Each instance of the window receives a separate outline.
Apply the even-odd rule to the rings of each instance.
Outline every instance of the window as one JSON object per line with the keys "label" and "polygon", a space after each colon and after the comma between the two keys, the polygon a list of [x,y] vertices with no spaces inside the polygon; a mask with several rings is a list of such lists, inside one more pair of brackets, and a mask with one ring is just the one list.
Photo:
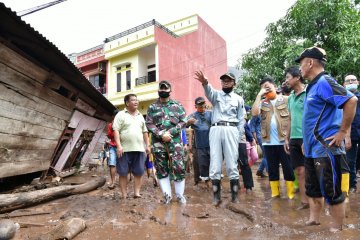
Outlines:
{"label": "window", "polygon": [[121,72],[120,72],[118,73],[117,74],[117,92],[121,92]]}
{"label": "window", "polygon": [[126,72],[126,89],[129,90],[131,89],[131,71],[129,70],[127,71]]}
{"label": "window", "polygon": [[155,82],[156,80],[156,71],[149,71],[148,74],[148,83]]}
{"label": "window", "polygon": [[89,75],[89,80],[94,87],[96,87],[97,84],[98,86],[98,75],[91,75],[90,77]]}
{"label": "window", "polygon": [[104,74],[95,74],[97,75],[93,75],[89,76],[89,80],[94,87],[100,92],[103,94],[106,93],[106,89],[105,85],[106,81],[106,78]]}

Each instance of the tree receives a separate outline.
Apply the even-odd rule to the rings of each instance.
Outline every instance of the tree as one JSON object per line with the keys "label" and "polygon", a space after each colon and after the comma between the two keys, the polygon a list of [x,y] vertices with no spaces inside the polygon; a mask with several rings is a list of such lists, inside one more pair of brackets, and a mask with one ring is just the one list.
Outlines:
{"label": "tree", "polygon": [[298,0],[288,11],[286,16],[274,23],[269,24],[266,29],[267,36],[261,45],[251,50],[240,59],[237,67],[245,71],[237,86],[236,92],[242,94],[249,105],[253,102],[259,89],[259,81],[266,75],[272,76],[278,84],[284,79],[284,71],[287,67],[295,65],[294,59],[306,48],[313,46],[318,46],[326,49],[328,60],[326,71],[342,82],[343,77],[348,73],[352,73],[359,76],[360,70],[360,1],[340,0]]}

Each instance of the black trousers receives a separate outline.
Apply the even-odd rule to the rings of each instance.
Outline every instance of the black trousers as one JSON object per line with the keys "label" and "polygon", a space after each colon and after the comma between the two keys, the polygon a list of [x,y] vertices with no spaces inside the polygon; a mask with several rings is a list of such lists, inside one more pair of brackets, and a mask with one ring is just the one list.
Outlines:
{"label": "black trousers", "polygon": [[240,168],[244,184],[244,186],[246,189],[250,189],[254,187],[252,172],[250,167],[248,163],[248,158],[247,154],[246,143],[239,143],[239,147],[238,152],[239,150],[238,167]]}
{"label": "black trousers", "polygon": [[197,150],[194,146],[192,149],[192,159],[193,157],[192,161],[193,171],[194,183],[198,183],[201,179],[200,178],[199,166],[197,152]]}
{"label": "black trousers", "polygon": [[287,155],[284,149],[284,145],[264,145],[265,154],[268,162],[269,176],[269,180],[272,181],[278,181],[279,179],[279,164],[281,163],[282,168],[283,172],[284,178],[287,181],[294,181],[295,177],[291,163],[289,155]]}

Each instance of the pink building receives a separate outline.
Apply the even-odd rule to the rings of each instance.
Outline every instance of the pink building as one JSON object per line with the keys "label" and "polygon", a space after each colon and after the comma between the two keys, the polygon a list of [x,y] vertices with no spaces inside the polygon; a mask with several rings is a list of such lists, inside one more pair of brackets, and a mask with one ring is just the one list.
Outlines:
{"label": "pink building", "polygon": [[154,20],[145,23],[105,39],[105,43],[80,53],[76,54],[75,64],[96,88],[104,94],[105,93],[109,101],[122,110],[124,104],[123,99],[126,94],[133,93],[137,94],[140,104],[139,110],[145,115],[149,105],[157,99],[158,81],[167,80],[173,85],[172,97],[183,104],[188,114],[194,111],[194,99],[199,96],[204,96],[204,92],[200,83],[194,79],[194,71],[199,70],[203,71],[215,88],[220,88],[219,76],[227,71],[227,56],[225,40],[220,36],[198,15],[194,15],[163,25]]}
{"label": "pink building", "polygon": [[194,110],[194,99],[199,96],[205,96],[201,84],[194,80],[194,72],[201,69],[208,77],[211,84],[218,89],[220,86],[219,76],[227,71],[227,57],[225,40],[214,31],[202,18],[197,15],[193,15],[188,17],[163,25],[154,20],[135,27],[108,38],[105,41],[104,47],[105,59],[108,60],[107,70],[108,80],[107,84],[108,88],[107,98],[116,106],[121,108],[124,104],[123,99],[126,94],[131,93],[137,94],[140,101],[140,111],[145,115],[149,105],[157,99],[158,82],[165,79],[172,83],[173,87],[172,97],[180,101],[184,106],[188,114]]}
{"label": "pink building", "polygon": [[106,66],[107,62],[104,57],[103,44],[97,46],[92,48],[76,54],[74,59],[74,63],[79,69],[83,74],[101,94],[106,94]]}
{"label": "pink building", "polygon": [[221,84],[219,79],[220,75],[227,71],[227,60],[226,43],[203,19],[198,16],[198,29],[190,33],[183,35],[177,39],[158,28],[155,29],[155,38],[158,46],[159,64],[159,80],[168,79],[173,86],[174,90],[172,96],[183,104],[188,114],[194,110],[194,99],[199,96],[204,96],[204,92],[200,83],[194,79],[194,73],[197,69],[203,71],[208,78],[210,82],[214,87],[219,88]]}

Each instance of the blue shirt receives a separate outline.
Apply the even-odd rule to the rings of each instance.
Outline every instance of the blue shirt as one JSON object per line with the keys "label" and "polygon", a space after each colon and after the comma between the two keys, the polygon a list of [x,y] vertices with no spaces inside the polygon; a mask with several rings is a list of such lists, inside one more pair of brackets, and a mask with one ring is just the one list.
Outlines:
{"label": "blue shirt", "polygon": [[360,92],[355,92],[354,94],[358,99],[356,113],[351,126],[351,140],[355,140],[356,141],[360,140]]}
{"label": "blue shirt", "polygon": [[197,120],[195,123],[191,125],[194,130],[195,134],[195,147],[198,148],[208,148],[210,147],[209,142],[209,135],[211,124],[212,111],[206,111],[204,112],[205,113],[195,112],[189,115],[189,118],[193,117]]}
{"label": "blue shirt", "polygon": [[251,142],[253,142],[254,139],[249,125],[248,122],[245,122],[244,128],[245,130],[246,141]]}
{"label": "blue shirt", "polygon": [[[305,157],[310,158],[319,158],[328,156],[326,147],[330,141],[326,142],[323,140],[334,135],[339,131],[343,116],[342,108],[345,102],[354,95],[337,83],[335,79],[323,72],[322,72],[309,84],[306,90],[306,95],[304,101],[303,124],[303,137]],[[340,148],[333,147],[330,149],[333,155],[345,154],[344,143]]]}
{"label": "blue shirt", "polygon": [[187,142],[186,131],[184,127],[181,132],[181,138],[184,145],[185,145],[189,142]]}
{"label": "blue shirt", "polygon": [[261,115],[256,115],[258,116],[253,116],[250,121],[250,126],[251,132],[256,134],[257,140],[260,145],[262,145],[262,141],[261,128]]}

